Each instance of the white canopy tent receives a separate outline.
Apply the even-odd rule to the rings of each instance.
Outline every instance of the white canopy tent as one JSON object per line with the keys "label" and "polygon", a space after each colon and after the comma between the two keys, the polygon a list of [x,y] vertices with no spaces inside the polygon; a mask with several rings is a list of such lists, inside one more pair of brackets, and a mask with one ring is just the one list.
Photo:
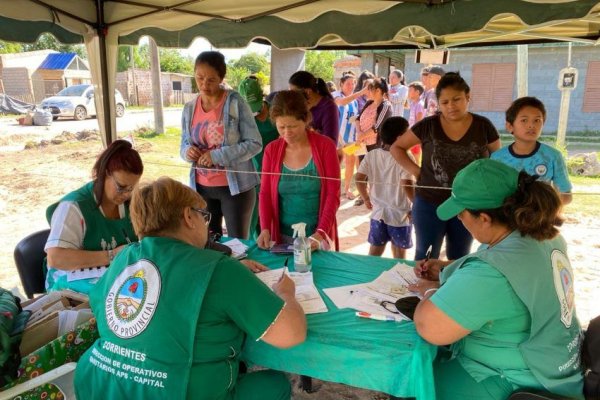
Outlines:
{"label": "white canopy tent", "polygon": [[116,138],[116,130],[114,96],[104,95],[114,92],[118,44],[136,44],[141,36],[151,35],[160,46],[187,47],[195,37],[204,37],[217,47],[244,47],[254,40],[267,42],[279,48],[408,48],[445,48],[472,44],[525,43],[536,41],[578,41],[597,44],[600,36],[600,0],[409,0],[403,1],[383,0],[86,0],[0,0],[0,39],[32,43],[42,32],[50,32],[64,43],[85,43],[87,49],[95,90],[100,126],[105,144]]}

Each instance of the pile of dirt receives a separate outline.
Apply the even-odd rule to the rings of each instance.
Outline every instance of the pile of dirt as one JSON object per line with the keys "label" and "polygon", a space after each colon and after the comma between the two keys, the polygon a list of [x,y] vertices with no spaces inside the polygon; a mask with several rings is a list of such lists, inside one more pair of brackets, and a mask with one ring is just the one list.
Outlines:
{"label": "pile of dirt", "polygon": [[66,142],[85,141],[100,141],[100,135],[98,130],[84,130],[75,133],[71,132],[65,131],[51,139],[43,139],[38,142],[34,141],[29,141],[25,144],[24,149],[26,150],[45,147],[52,145],[58,145],[62,144]]}

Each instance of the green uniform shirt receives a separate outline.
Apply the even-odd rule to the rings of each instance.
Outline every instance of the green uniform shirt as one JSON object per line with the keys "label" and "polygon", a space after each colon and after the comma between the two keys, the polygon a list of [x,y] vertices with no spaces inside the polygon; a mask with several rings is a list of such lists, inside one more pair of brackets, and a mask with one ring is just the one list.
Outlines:
{"label": "green uniform shirt", "polygon": [[[306,237],[312,235],[315,231],[318,223],[320,199],[321,183],[320,179],[312,178],[308,176],[319,176],[313,159],[311,159],[305,167],[295,170],[290,169],[283,165],[282,170],[282,175],[279,182],[278,188],[280,208],[280,229],[281,233],[291,237],[293,234],[292,224],[302,222],[306,223]],[[291,174],[300,176],[289,176]]]}
{"label": "green uniform shirt", "polygon": [[[482,246],[480,250],[455,261],[444,270],[440,277],[442,287],[432,296],[431,301],[450,314],[461,315],[457,321],[472,332],[453,346],[453,354],[457,357],[471,357],[472,363],[466,363],[463,368],[476,372],[480,379],[495,370],[497,375],[504,376],[516,387],[527,387],[542,388],[556,394],[580,398],[583,390],[583,375],[580,361],[581,329],[576,315],[574,300],[573,272],[566,253],[566,243],[560,235],[550,240],[538,241],[514,231],[493,247]],[[514,293],[514,299],[510,299],[510,293],[494,284],[493,275],[482,281],[481,276],[474,281],[469,281],[469,268],[485,268],[485,264],[492,267],[506,279]],[[529,318],[528,329],[522,325],[528,321],[523,318],[522,309],[515,299],[520,300],[526,308]],[[534,386],[520,365],[525,365],[538,383]],[[512,349],[517,343],[519,358]],[[490,348],[490,355],[483,355],[486,347]],[[505,320],[511,316],[511,306],[514,321]],[[478,368],[474,363],[482,364]]]}
{"label": "green uniform shirt", "polygon": [[269,143],[279,138],[279,134],[276,127],[272,123],[270,118],[268,116],[263,122],[255,118],[256,123],[262,139],[262,148],[260,152],[253,158],[253,162],[255,166],[256,170],[260,172],[262,169],[262,162],[264,154],[264,150]]}
{"label": "green uniform shirt", "polygon": [[528,368],[517,346],[528,338],[531,321],[526,307],[517,296],[504,276],[490,265],[478,259],[471,259],[454,272],[452,276],[430,300],[442,311],[464,328],[473,331],[467,337],[453,345],[453,350],[460,363],[473,378],[479,382],[491,376],[503,375],[510,381],[515,383],[520,387],[543,388]]}
{"label": "green uniform shirt", "polygon": [[[96,203],[93,191],[93,182],[90,182],[79,189],[68,194],[59,201],[48,207],[46,211],[46,218],[51,224],[52,215],[61,201],[72,201],[77,203],[85,221],[86,227],[85,236],[83,240],[83,250],[96,251],[106,251],[126,244],[130,241],[137,241],[129,215],[129,206],[125,204],[125,217],[118,219],[109,219],[104,216]],[[67,277],[67,272],[50,267],[47,269],[46,286],[49,291],[68,289],[87,294],[99,278],[84,279],[69,281]]]}
{"label": "green uniform shirt", "polygon": [[75,379],[76,392],[80,398],[93,399],[117,398],[148,399],[231,399],[237,381],[238,357],[246,331],[251,337],[259,338],[276,318],[282,308],[283,301],[261,282],[239,262],[214,251],[199,249],[175,239],[162,237],[147,237],[121,252],[90,294],[90,302],[97,319],[100,337],[78,362]]}

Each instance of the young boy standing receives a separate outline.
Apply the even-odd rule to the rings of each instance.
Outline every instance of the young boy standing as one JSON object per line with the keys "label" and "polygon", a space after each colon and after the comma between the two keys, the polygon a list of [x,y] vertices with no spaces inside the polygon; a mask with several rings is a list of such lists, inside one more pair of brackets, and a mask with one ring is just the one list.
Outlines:
{"label": "young boy standing", "polygon": [[[410,219],[410,212],[414,196],[413,177],[396,162],[389,152],[389,148],[400,135],[407,131],[408,123],[403,117],[391,117],[383,123],[380,133],[383,147],[371,151],[367,153],[359,166],[356,176],[356,186],[367,208],[372,210],[368,240],[370,244],[369,255],[381,256],[388,241],[392,241],[392,253],[394,258],[406,258],[406,249],[412,247],[412,225]],[[367,187],[367,178],[369,183],[369,191]]]}
{"label": "young boy standing", "polygon": [[544,104],[538,99],[534,97],[521,97],[513,102],[506,111],[506,128],[514,137],[514,142],[491,154],[491,158],[502,162],[519,170],[523,170],[529,174],[539,176],[541,180],[551,183],[560,193],[563,204],[571,203],[572,197],[571,192],[572,186],[569,180],[568,173],[562,154],[556,149],[538,141],[546,118],[546,110]]}

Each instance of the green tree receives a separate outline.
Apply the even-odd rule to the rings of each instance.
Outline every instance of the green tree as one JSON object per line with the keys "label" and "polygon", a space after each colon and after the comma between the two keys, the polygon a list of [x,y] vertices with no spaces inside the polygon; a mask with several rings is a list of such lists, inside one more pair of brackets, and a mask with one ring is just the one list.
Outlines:
{"label": "green tree", "polygon": [[244,54],[237,60],[232,61],[230,64],[231,67],[245,69],[249,71],[253,74],[261,72],[268,76],[270,73],[270,66],[269,61],[265,55],[262,55],[255,52],[250,52],[245,54]]}
{"label": "green tree", "polygon": [[[131,58],[131,46],[119,46],[118,52],[117,65],[117,71],[120,72],[125,71],[132,67]],[[138,69],[149,70],[149,60],[147,52],[147,47],[141,46],[133,46],[133,52],[135,68]]]}
{"label": "green tree", "polygon": [[68,45],[62,44],[52,35],[48,33],[43,33],[38,39],[35,43],[22,45],[22,51],[31,51],[48,49],[55,50],[60,52],[69,53],[75,53],[84,59],[87,59],[87,53],[84,45]]}
{"label": "green tree", "polygon": [[335,61],[346,56],[346,52],[338,50],[336,51],[314,51],[310,50],[305,52],[305,70],[312,73],[315,77],[319,77],[326,81],[333,80],[334,74],[334,67],[333,65]]}
{"label": "green tree", "polygon": [[241,81],[249,75],[251,74],[249,70],[245,68],[241,67],[237,67],[229,66],[227,69],[227,73],[225,79],[227,84],[233,88],[233,89],[237,90],[238,87]]}
{"label": "green tree", "polygon": [[183,56],[177,49],[173,49],[159,48],[159,54],[161,71],[166,72],[183,73],[181,74],[193,75],[193,68],[194,60],[189,56]]}
{"label": "green tree", "polygon": [[22,45],[19,43],[10,42],[4,41],[0,41],[0,54],[18,53],[23,51],[22,49]]}

